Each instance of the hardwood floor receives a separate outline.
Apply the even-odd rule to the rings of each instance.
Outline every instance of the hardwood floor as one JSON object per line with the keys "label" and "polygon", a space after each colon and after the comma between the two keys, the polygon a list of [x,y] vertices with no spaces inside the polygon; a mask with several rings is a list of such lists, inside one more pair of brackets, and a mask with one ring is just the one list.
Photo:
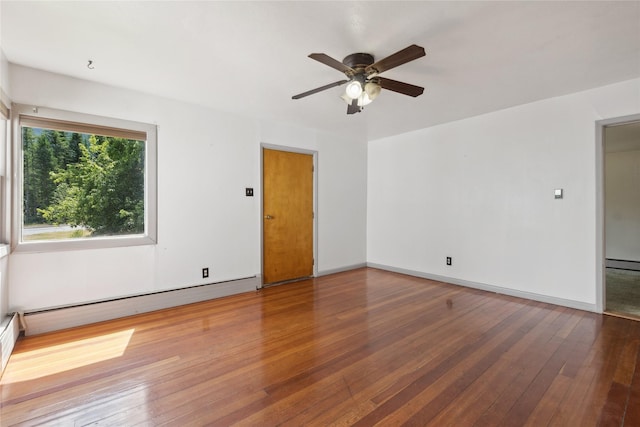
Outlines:
{"label": "hardwood floor", "polygon": [[0,425],[26,425],[165,425],[326,426],[333,425],[536,426],[640,426],[640,322],[575,310],[372,269],[358,270],[56,333],[20,339],[0,383]]}

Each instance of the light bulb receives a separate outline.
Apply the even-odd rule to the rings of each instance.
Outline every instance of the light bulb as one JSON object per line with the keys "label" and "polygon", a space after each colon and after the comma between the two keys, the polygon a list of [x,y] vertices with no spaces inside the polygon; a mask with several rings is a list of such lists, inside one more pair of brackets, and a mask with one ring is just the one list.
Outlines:
{"label": "light bulb", "polygon": [[349,98],[353,99],[357,99],[361,94],[363,90],[360,82],[356,80],[353,80],[347,85],[346,90],[346,94]]}

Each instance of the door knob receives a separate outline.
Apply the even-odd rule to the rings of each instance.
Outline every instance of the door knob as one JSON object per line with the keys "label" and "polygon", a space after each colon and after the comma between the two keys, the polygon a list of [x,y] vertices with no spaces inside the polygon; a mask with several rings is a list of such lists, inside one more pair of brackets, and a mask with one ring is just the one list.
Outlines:
{"label": "door knob", "polygon": [[270,220],[274,218],[274,217],[270,215],[266,215],[265,214],[264,219]]}

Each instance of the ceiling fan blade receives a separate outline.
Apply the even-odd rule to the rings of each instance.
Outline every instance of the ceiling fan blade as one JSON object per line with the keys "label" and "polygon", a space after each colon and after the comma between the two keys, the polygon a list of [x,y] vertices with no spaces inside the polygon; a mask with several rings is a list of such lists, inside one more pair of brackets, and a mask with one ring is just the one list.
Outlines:
{"label": "ceiling fan blade", "polygon": [[309,57],[328,66],[333,68],[346,74],[351,77],[355,72],[352,68],[335,59],[330,57],[323,53],[311,53]]}
{"label": "ceiling fan blade", "polygon": [[382,88],[406,95],[416,97],[424,93],[424,88],[406,83],[401,82],[394,80],[386,78],[379,77],[379,83]]}
{"label": "ceiling fan blade", "polygon": [[328,84],[324,86],[320,87],[292,96],[292,99],[298,99],[317,93],[333,87],[339,86],[349,81],[347,80],[342,80],[332,83]]}
{"label": "ceiling fan blade", "polygon": [[348,105],[347,112],[347,114],[352,114],[357,113],[361,111],[361,109],[358,105],[358,101],[357,99],[353,99],[352,103]]}
{"label": "ceiling fan blade", "polygon": [[366,67],[364,71],[368,74],[376,73],[378,74],[396,67],[426,55],[424,48],[414,44],[389,56]]}

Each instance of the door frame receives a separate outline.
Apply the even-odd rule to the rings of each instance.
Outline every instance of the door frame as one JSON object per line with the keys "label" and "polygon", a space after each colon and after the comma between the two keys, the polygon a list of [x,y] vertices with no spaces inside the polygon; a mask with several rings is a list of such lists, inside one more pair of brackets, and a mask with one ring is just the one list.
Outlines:
{"label": "door frame", "polygon": [[264,214],[264,150],[266,149],[301,154],[312,155],[313,161],[313,210],[314,214],[313,221],[313,256],[314,260],[312,277],[317,277],[318,273],[318,220],[319,216],[318,207],[318,152],[314,150],[303,149],[301,148],[264,143],[260,143],[260,150],[260,215],[259,219],[260,245],[260,257],[261,273],[259,279],[259,288],[264,287],[264,220],[263,222]]}
{"label": "door frame", "polygon": [[606,306],[606,282],[605,278],[606,270],[606,256],[605,247],[606,241],[605,218],[605,168],[604,164],[605,160],[605,151],[604,129],[609,126],[622,125],[633,122],[640,122],[640,114],[635,114],[624,116],[596,121],[596,142],[595,146],[596,150],[596,220],[596,311],[604,314]]}

